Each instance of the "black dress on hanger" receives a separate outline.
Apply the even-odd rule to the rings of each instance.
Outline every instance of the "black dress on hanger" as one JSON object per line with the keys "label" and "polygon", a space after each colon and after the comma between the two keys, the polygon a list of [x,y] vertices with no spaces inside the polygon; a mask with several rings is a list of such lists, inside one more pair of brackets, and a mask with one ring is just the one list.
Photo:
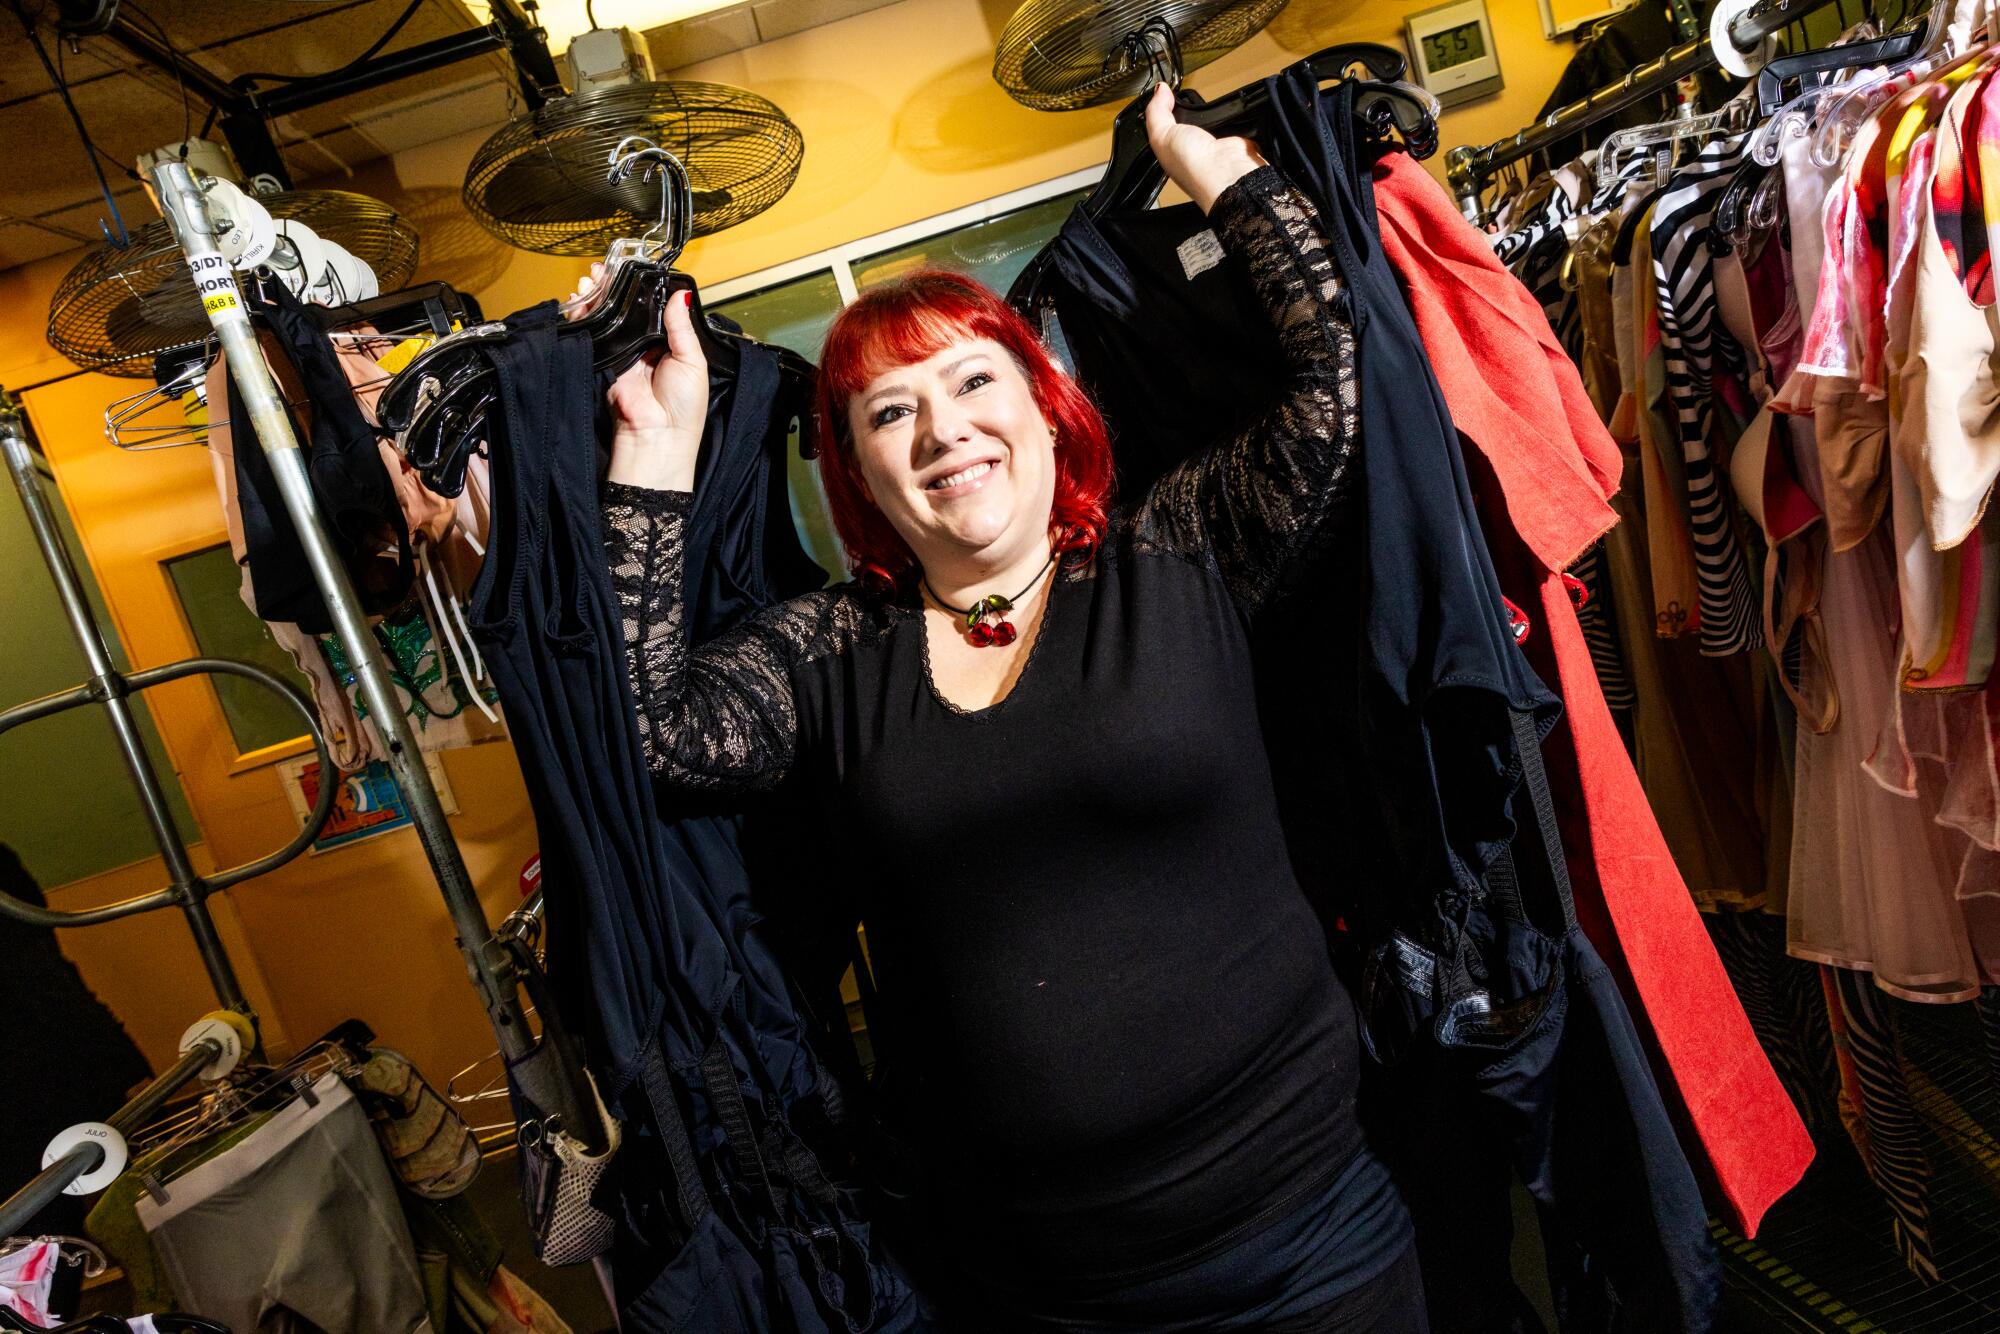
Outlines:
{"label": "black dress on hanger", "polygon": [[[1348,83],[1326,90],[1304,71],[1268,79],[1268,123],[1252,132],[1272,162],[1319,207],[1334,243],[1359,344],[1361,433],[1366,446],[1357,540],[1327,552],[1257,646],[1269,744],[1296,866],[1332,926],[1336,955],[1368,954],[1360,985],[1366,1036],[1391,1072],[1379,1083],[1383,1129],[1406,1144],[1398,1178],[1412,1204],[1436,1330],[1482,1330],[1532,1320],[1508,1273],[1508,1176],[1517,1171],[1543,1203],[1553,1281],[1578,1330],[1707,1330],[1720,1288],[1702,1202],[1616,988],[1575,922],[1560,840],[1540,772],[1540,744],[1561,708],[1521,655],[1482,531],[1456,432],[1394,271],[1383,256]],[[1216,249],[1198,213],[1173,207],[1142,214],[1072,215],[1054,242],[1034,301],[1052,303],[1079,374],[1111,422],[1123,481],[1170,465],[1171,424],[1209,420],[1269,378],[1269,344],[1215,276]]]}

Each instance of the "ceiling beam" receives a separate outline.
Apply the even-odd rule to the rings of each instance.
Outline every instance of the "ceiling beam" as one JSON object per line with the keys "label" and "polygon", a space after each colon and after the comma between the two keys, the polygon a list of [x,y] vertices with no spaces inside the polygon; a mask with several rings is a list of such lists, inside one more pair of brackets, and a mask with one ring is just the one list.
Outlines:
{"label": "ceiling beam", "polygon": [[270,175],[288,188],[291,180],[269,130],[268,118],[303,110],[493,51],[506,51],[513,64],[524,100],[532,110],[564,90],[541,29],[516,0],[493,0],[491,24],[425,42],[323,75],[307,76],[261,92],[249,80],[226,81],[200,63],[170,50],[154,34],[137,25],[104,0],[73,1],[63,6],[64,31],[79,35],[104,35],[147,64],[173,75],[216,110],[224,136],[247,176]]}

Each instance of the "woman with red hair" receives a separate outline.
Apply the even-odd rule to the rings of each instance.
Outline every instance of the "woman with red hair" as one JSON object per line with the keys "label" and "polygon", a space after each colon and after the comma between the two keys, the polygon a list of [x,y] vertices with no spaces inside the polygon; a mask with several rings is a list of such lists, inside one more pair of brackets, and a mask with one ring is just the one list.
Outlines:
{"label": "woman with red hair", "polygon": [[1244,141],[1177,124],[1165,88],[1148,105],[1148,136],[1165,171],[1208,215],[1220,248],[1273,322],[1288,387],[1274,404],[1245,404],[1248,422],[1115,510],[1105,423],[1016,313],[975,281],[929,271],[863,295],[836,320],[824,350],[817,421],[822,477],[856,580],[769,608],[718,639],[688,644],[679,558],[706,405],[707,372],[684,305],[672,307],[668,353],[612,386],[616,431],[606,495],[609,559],[626,616],[630,673],[650,765],[668,786],[730,793],[799,785],[824,808],[827,855],[856,868],[881,994],[897,1016],[906,1086],[884,1117],[915,1149],[935,1253],[916,1269],[953,1328],[1423,1332],[1426,1322],[1407,1213],[1354,1116],[1359,1050],[1354,1013],[1287,856],[1253,690],[1247,628],[1345,514],[1358,460],[1353,339],[1317,213]]}

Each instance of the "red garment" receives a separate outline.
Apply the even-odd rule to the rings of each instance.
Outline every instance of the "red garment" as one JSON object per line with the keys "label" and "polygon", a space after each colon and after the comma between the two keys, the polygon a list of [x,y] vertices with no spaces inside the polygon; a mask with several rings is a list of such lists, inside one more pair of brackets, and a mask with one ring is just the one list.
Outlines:
{"label": "red garment", "polygon": [[1374,170],[1383,249],[1397,269],[1456,427],[1477,447],[1466,455],[1504,592],[1546,628],[1525,646],[1538,671],[1563,700],[1566,716],[1546,747],[1581,924],[1620,978],[1635,1025],[1656,1050],[1655,1066],[1691,1160],[1719,1192],[1726,1215],[1751,1236],[1767,1208],[1799,1179],[1814,1154],[1812,1142],[1758,1043],[1673,861],[1602,694],[1561,571],[1616,521],[1608,498],[1618,488],[1622,459],[1535,299],[1504,267],[1430,176],[1406,155],[1392,154]]}

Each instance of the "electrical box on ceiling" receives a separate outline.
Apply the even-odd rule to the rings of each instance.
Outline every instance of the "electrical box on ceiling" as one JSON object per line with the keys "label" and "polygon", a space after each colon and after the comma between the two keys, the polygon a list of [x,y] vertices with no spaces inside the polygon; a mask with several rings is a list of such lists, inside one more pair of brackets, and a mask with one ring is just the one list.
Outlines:
{"label": "electrical box on ceiling", "polygon": [[138,156],[137,165],[141,178],[150,182],[152,171],[161,161],[182,160],[194,171],[236,183],[242,180],[241,172],[224,146],[210,140],[196,138],[166,145]]}
{"label": "electrical box on ceiling", "polygon": [[182,160],[195,172],[235,184],[243,183],[243,175],[225,146],[210,140],[195,138],[163,146],[137,156],[138,174],[148,197],[158,210],[159,204],[152,178],[152,170],[161,161]]}
{"label": "electrical box on ceiling", "polygon": [[570,69],[572,92],[583,95],[601,88],[620,87],[653,80],[654,72],[649,51],[640,36],[629,28],[593,29],[574,38],[567,49],[566,60]]}

